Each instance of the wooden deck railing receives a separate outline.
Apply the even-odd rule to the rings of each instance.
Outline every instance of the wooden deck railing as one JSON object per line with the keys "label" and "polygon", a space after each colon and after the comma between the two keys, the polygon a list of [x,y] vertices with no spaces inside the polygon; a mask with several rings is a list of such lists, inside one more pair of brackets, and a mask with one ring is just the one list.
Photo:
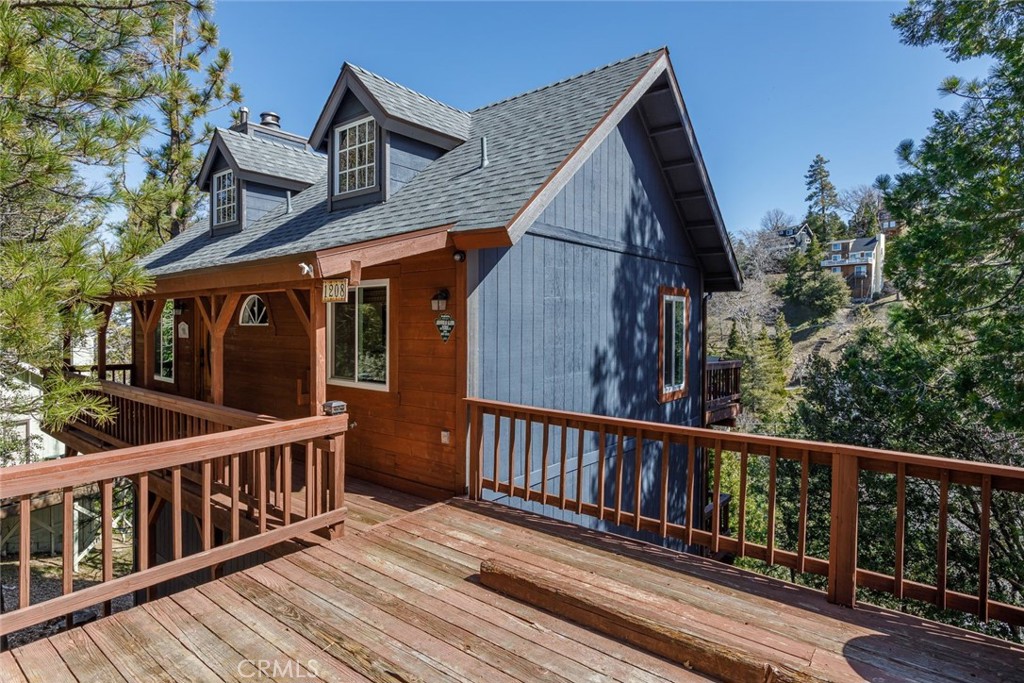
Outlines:
{"label": "wooden deck railing", "polygon": [[739,402],[741,396],[740,383],[740,376],[742,361],[736,360],[719,360],[717,361],[708,361],[706,365],[705,392],[705,407],[710,410],[731,403]]}
{"label": "wooden deck railing", "polygon": [[[321,529],[327,529],[332,537],[340,535],[344,519],[344,436],[348,423],[347,414],[292,420],[82,456],[0,469],[0,504],[16,506],[20,515],[19,607],[0,618],[0,636],[51,619],[99,604],[109,613],[111,599],[155,585]],[[31,605],[30,513],[32,498],[62,492],[64,538],[73,537],[72,512],[76,488],[97,485],[101,493],[102,582],[73,592],[72,553],[63,554],[63,595]],[[114,480],[130,480],[135,490],[137,510],[136,572],[114,578],[112,538]],[[165,504],[170,506],[172,533],[166,545],[172,560],[150,567],[152,543],[149,524]],[[183,515],[186,511],[196,519],[202,550],[187,556],[183,554]],[[214,527],[227,530],[222,545],[215,544]],[[299,458],[305,463],[305,473],[295,466]],[[299,494],[304,498],[305,514],[300,508]]]}
{"label": "wooden deck railing", "polygon": [[104,371],[103,376],[99,378],[99,366],[95,365],[89,366],[69,366],[67,370],[82,374],[87,374],[100,379],[109,381],[124,385],[131,385],[133,377],[133,365],[129,363],[127,364],[106,364]]}
{"label": "wooden deck railing", "polygon": [[[479,499],[485,490],[541,504],[697,546],[828,577],[828,600],[853,607],[858,586],[870,589],[1016,625],[1024,625],[1024,607],[991,600],[990,552],[992,523],[1019,529],[1020,519],[992,520],[993,494],[1018,496],[1024,492],[1024,468],[1005,466],[849,446],[693,428],[565,412],[470,398],[470,497]],[[858,506],[880,502],[860,499],[868,491],[859,484],[864,472],[889,473],[895,477],[895,549],[891,572],[877,572],[858,566]],[[965,487],[977,494],[978,558],[975,595],[948,588],[949,506],[951,485]],[[937,529],[934,582],[924,583],[905,578],[908,535],[907,491],[910,480],[934,483],[937,490]],[[826,467],[830,510],[813,526],[822,535],[813,546],[829,548],[813,556],[809,550],[809,499],[812,468]],[[780,466],[792,470],[795,495],[788,509],[796,509],[795,547],[784,549],[778,545]],[[754,458],[761,458],[767,475],[767,502],[758,526],[764,529],[764,542],[754,542],[749,531],[754,510],[748,508]],[[735,534],[722,531],[723,462],[738,465],[738,483],[731,502],[738,505]],[[706,457],[707,483],[695,476]],[[711,518],[704,522],[703,501],[710,502]]]}

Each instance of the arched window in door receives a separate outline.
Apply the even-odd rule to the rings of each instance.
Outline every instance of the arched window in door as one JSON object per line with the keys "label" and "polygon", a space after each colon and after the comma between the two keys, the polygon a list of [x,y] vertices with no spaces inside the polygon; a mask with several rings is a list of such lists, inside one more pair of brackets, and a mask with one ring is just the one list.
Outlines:
{"label": "arched window in door", "polygon": [[269,314],[267,306],[261,297],[257,295],[251,295],[245,299],[241,308],[239,322],[239,326],[267,326],[269,323]]}

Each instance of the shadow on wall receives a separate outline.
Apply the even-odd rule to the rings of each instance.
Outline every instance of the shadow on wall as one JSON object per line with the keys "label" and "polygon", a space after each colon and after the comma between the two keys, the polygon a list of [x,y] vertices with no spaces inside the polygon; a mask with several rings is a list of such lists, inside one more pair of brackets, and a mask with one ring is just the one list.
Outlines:
{"label": "shadow on wall", "polygon": [[[594,392],[593,413],[682,425],[692,424],[700,383],[695,371],[699,366],[699,282],[687,282],[686,273],[679,264],[655,258],[642,258],[630,255],[638,251],[668,254],[673,252],[638,176],[634,174],[622,242],[627,245],[614,273],[613,331],[605,345],[595,345],[593,350],[592,383]],[[690,346],[688,373],[689,392],[687,397],[663,404],[658,401],[659,288],[666,285],[691,288],[690,328],[687,342]],[[645,517],[659,518],[661,506],[662,443],[643,439],[640,477],[636,471],[636,435],[624,435],[622,487],[622,508],[632,511],[635,506],[637,481],[641,487],[641,512]],[[688,454],[685,446],[671,445],[670,450],[668,498],[669,522],[684,524]],[[684,549],[683,543],[672,540],[665,542],[656,534],[601,522],[599,528],[679,549]],[[619,448],[617,434],[607,437],[604,481],[615,483]],[[597,472],[590,479],[590,500],[597,501],[600,495]],[[604,505],[615,507],[616,491],[606,485]],[[695,481],[696,499],[703,502],[702,482]]]}

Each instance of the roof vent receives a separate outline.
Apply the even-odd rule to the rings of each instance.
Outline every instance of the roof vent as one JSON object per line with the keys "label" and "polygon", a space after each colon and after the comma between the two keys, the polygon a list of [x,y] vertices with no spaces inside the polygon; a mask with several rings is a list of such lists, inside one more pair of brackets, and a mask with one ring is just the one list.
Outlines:
{"label": "roof vent", "polygon": [[238,123],[243,124],[247,124],[249,117],[249,110],[246,106],[241,106],[238,112]]}
{"label": "roof vent", "polygon": [[280,129],[280,116],[276,113],[267,111],[260,114],[260,125],[271,128]]}
{"label": "roof vent", "polygon": [[480,169],[485,168],[489,163],[487,143],[487,139],[485,135],[481,139],[481,156]]}

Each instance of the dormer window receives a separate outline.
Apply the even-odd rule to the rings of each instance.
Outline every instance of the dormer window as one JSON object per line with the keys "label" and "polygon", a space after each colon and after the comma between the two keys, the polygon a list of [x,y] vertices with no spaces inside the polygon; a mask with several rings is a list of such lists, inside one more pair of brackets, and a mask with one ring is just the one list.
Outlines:
{"label": "dormer window", "polygon": [[226,170],[215,174],[213,178],[213,227],[235,222],[237,218],[237,196],[233,170]]}
{"label": "dormer window", "polygon": [[376,187],[377,183],[376,150],[376,124],[373,118],[367,118],[335,128],[334,145],[335,171],[334,194],[343,194]]}

